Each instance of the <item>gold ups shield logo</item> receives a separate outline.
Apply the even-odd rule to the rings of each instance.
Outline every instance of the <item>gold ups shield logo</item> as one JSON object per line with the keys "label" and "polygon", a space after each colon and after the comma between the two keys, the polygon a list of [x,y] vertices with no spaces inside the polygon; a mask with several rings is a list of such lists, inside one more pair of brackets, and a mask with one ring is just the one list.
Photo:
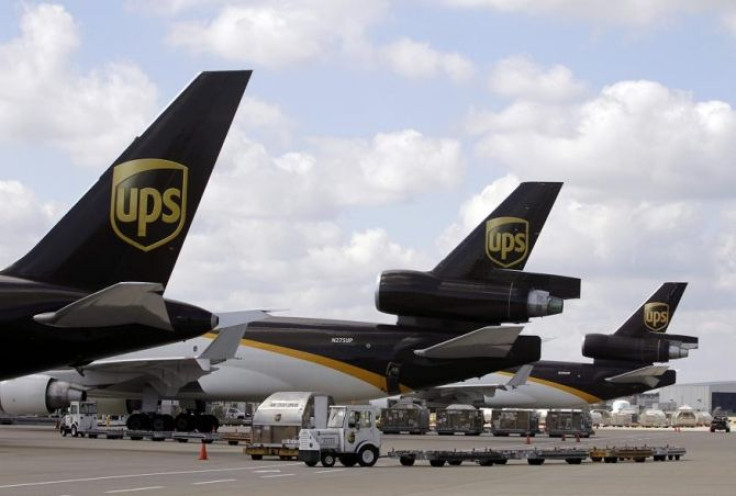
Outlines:
{"label": "gold ups shield logo", "polygon": [[647,328],[654,332],[665,332],[666,329],[669,323],[669,305],[665,303],[653,302],[644,305],[644,323]]}
{"label": "gold ups shield logo", "polygon": [[113,171],[110,214],[111,226],[116,235],[125,242],[145,252],[152,250],[165,244],[177,237],[185,222],[187,193],[188,171],[187,167],[178,163],[161,159],[138,159],[117,165]]}
{"label": "gold ups shield logo", "polygon": [[503,268],[509,268],[522,262],[528,255],[529,224],[525,219],[513,217],[500,217],[491,219],[486,222],[486,253],[489,258],[499,266]]}

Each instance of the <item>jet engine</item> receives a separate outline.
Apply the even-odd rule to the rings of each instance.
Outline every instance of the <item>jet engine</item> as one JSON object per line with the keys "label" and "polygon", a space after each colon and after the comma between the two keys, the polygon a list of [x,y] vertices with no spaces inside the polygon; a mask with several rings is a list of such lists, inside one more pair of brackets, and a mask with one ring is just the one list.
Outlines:
{"label": "jet engine", "polygon": [[86,399],[86,393],[83,389],[66,382],[57,380],[47,375],[33,375],[0,382],[0,411],[10,415],[46,415],[59,408],[63,408],[69,405],[71,401],[81,401]]}
{"label": "jet engine", "polygon": [[[375,295],[377,309],[382,312],[395,315],[426,318],[446,319],[497,324],[504,322],[527,322],[529,318],[558,314],[563,311],[563,297],[552,295],[545,282],[561,276],[550,276],[512,271],[496,270],[490,280],[455,280],[443,279],[430,272],[406,271],[384,271],[380,276]],[[508,276],[511,271],[519,275]],[[576,282],[579,289],[579,280],[569,279]]]}
{"label": "jet engine", "polygon": [[587,357],[595,359],[640,362],[652,363],[657,362],[666,362],[672,359],[687,358],[690,346],[681,342],[669,339],[647,338],[637,338],[598,334],[587,334],[583,343],[582,354]]}

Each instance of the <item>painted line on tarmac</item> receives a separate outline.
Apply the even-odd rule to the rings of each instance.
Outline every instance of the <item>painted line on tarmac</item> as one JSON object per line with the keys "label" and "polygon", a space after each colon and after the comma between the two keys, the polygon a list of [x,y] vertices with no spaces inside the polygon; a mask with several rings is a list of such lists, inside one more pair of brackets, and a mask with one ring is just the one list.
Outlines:
{"label": "painted line on tarmac", "polygon": [[[5,489],[27,487],[42,486],[64,484],[110,480],[173,475],[180,475],[206,473],[213,473],[233,471],[252,471],[257,467],[235,467],[233,468],[211,469],[202,470],[180,471],[162,472],[119,475],[105,476],[47,481],[0,485],[0,489]],[[262,468],[268,468],[269,466],[259,467]]]}
{"label": "painted line on tarmac", "polygon": [[346,469],[333,469],[331,470],[324,470],[313,472],[315,474],[319,474],[332,473],[341,472],[345,470]]}
{"label": "painted line on tarmac", "polygon": [[146,487],[134,488],[128,489],[110,490],[105,492],[105,494],[119,494],[137,492],[147,491],[152,490],[163,489],[165,486],[150,486]]}
{"label": "painted line on tarmac", "polygon": [[295,474],[276,474],[274,475],[267,475],[260,477],[264,479],[269,478],[287,477],[297,475]]}
{"label": "painted line on tarmac", "polygon": [[203,481],[197,482],[193,482],[192,485],[200,485],[215,484],[220,483],[235,482],[238,480],[236,479],[220,479],[218,480]]}

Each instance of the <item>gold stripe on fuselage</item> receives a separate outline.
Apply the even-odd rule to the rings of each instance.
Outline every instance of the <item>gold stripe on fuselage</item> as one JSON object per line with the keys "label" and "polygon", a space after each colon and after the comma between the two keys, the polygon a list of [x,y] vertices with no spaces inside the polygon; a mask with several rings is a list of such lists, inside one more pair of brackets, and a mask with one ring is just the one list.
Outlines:
{"label": "gold stripe on fuselage", "polygon": [[[241,346],[245,346],[253,348],[285,355],[290,357],[310,362],[344,373],[369,384],[374,387],[388,394],[386,390],[386,381],[385,377],[375,373],[347,363],[319,355],[290,348],[252,340],[244,338],[241,341]],[[400,384],[400,391],[402,394],[412,391],[406,386]],[[213,333],[209,333],[204,336],[210,339],[214,339],[217,335]]]}
{"label": "gold stripe on fuselage", "polygon": [[[531,376],[529,376],[528,381],[551,387],[558,390],[571,394],[580,398],[590,404],[598,403],[604,400],[581,390],[565,385],[551,381]],[[511,377],[514,373],[502,371],[496,373]]]}

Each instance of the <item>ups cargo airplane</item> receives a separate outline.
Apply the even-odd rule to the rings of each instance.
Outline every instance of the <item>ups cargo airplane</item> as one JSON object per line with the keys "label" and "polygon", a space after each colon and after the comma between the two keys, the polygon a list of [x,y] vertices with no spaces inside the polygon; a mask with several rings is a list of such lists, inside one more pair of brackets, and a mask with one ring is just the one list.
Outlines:
{"label": "ups cargo airplane", "polygon": [[[670,282],[663,284],[613,335],[587,334],[583,344],[582,355],[593,359],[593,363],[584,363],[553,361],[540,361],[531,364],[530,372],[513,369],[488,375],[482,378],[425,390],[412,395],[427,400],[430,405],[436,406],[457,403],[471,404],[480,407],[569,408],[640,393],[653,389],[675,384],[676,372],[656,363],[687,357],[689,350],[698,348],[698,337],[665,334],[687,284]],[[501,384],[513,374],[511,384]],[[526,383],[518,378],[521,374],[527,377]]]}
{"label": "ups cargo airplane", "polygon": [[[522,271],[560,189],[561,183],[523,183],[433,270],[426,272],[393,270],[381,273],[375,298],[378,310],[399,316],[396,325],[314,319],[247,316],[248,323],[221,329],[217,338],[215,333],[179,344],[96,362],[72,371],[56,371],[0,384],[0,409],[12,414],[35,406],[42,411],[59,406],[59,391],[87,391],[91,396],[142,399],[144,412],[154,412],[159,398],[206,400],[261,400],[275,391],[320,391],[333,395],[337,401],[365,400],[458,381],[539,360],[541,340],[535,336],[519,336],[522,326],[498,326],[502,323],[523,323],[531,318],[561,313],[564,299],[579,297],[580,279]],[[141,427],[149,420],[156,420],[155,425],[171,425],[174,419],[137,415],[129,417],[135,427]],[[180,427],[187,427],[188,418],[176,419]]]}
{"label": "ups cargo airplane", "polygon": [[251,71],[201,72],[140,137],[133,141],[84,196],[29,253],[0,273],[0,380],[64,366],[81,367],[99,358],[188,339],[211,330],[218,322],[212,313],[192,305],[164,299],[162,295],[250,76]]}

